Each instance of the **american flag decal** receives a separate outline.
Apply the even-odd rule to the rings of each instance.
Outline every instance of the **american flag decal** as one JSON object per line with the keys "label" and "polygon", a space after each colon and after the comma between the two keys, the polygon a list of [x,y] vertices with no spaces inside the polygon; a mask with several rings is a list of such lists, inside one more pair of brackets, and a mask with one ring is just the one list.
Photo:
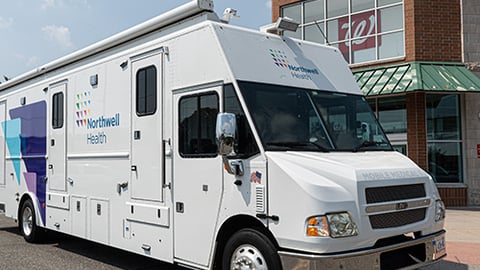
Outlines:
{"label": "american flag decal", "polygon": [[250,180],[251,182],[261,184],[261,180],[262,174],[260,172],[256,171],[251,174]]}

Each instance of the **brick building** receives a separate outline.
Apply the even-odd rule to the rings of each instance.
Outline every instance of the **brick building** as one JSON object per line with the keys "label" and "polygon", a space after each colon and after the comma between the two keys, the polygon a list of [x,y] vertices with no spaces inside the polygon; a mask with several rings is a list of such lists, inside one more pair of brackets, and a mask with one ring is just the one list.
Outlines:
{"label": "brick building", "polygon": [[432,174],[446,204],[450,206],[480,205],[480,80],[475,74],[480,75],[480,3],[474,0],[272,0],[272,20],[276,21],[279,16],[290,17],[301,24],[297,32],[283,32],[284,36],[299,38],[337,47],[350,65],[359,85],[370,103],[395,149],[407,155],[421,167]]}

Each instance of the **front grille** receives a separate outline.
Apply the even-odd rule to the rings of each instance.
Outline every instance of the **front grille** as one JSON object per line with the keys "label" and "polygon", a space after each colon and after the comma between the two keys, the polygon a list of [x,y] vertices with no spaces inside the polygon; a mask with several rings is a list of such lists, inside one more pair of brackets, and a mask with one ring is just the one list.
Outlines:
{"label": "front grille", "polygon": [[413,184],[411,185],[405,185],[391,186],[370,188],[366,188],[365,192],[366,196],[367,203],[376,203],[394,201],[425,197],[426,196],[424,184]]}
{"label": "front grille", "polygon": [[370,222],[373,229],[377,229],[390,228],[397,227],[405,225],[410,224],[424,220],[426,215],[426,208],[419,208],[421,209],[416,209],[404,211],[373,215],[369,216]]}

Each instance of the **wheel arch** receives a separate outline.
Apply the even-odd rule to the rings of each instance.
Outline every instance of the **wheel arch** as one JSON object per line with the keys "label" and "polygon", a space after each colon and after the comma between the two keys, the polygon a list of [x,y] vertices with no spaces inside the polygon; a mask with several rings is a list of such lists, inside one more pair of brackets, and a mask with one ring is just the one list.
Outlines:
{"label": "wheel arch", "polygon": [[242,229],[247,229],[247,228],[255,230],[261,233],[267,237],[275,246],[278,250],[279,247],[278,243],[273,235],[266,225],[256,218],[249,215],[237,215],[231,217],[224,222],[220,228],[217,234],[216,239],[216,245],[214,253],[214,260],[213,262],[216,270],[221,264],[222,252],[221,252],[224,248],[226,243],[231,236]]}
{"label": "wheel arch", "polygon": [[[32,203],[34,207],[34,210],[36,218],[35,220],[37,226],[43,227],[42,221],[39,210],[40,210],[39,206],[38,201],[33,193],[28,192],[23,194],[19,202],[17,213],[17,218],[15,219],[19,220],[23,206],[24,203],[28,200],[30,200]],[[19,225],[20,227],[20,222]]]}

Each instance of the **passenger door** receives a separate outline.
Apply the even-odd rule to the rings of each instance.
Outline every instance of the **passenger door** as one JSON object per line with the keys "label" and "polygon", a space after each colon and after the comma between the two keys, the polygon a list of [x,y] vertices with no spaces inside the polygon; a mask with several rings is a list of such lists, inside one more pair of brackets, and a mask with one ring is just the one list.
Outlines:
{"label": "passenger door", "polygon": [[163,201],[163,195],[162,186],[164,167],[162,156],[164,150],[162,143],[163,137],[162,126],[163,122],[162,117],[162,91],[161,87],[162,77],[162,59],[163,53],[158,51],[140,55],[132,60],[132,87],[133,91],[132,114],[132,137],[131,192],[131,198],[152,201]]}
{"label": "passenger door", "polygon": [[48,153],[48,190],[66,192],[66,126],[67,128],[66,119],[66,95],[67,83],[61,83],[50,87],[50,91],[50,118],[50,123],[48,123],[49,129]]}
{"label": "passenger door", "polygon": [[174,254],[176,258],[184,261],[198,263],[204,266],[208,266],[219,209],[220,200],[223,188],[223,175],[222,158],[217,155],[217,150],[215,134],[216,119],[220,106],[221,86],[187,92],[182,92],[174,95],[174,138],[175,142],[173,179],[175,211],[174,216],[175,227],[174,231],[175,247]]}

